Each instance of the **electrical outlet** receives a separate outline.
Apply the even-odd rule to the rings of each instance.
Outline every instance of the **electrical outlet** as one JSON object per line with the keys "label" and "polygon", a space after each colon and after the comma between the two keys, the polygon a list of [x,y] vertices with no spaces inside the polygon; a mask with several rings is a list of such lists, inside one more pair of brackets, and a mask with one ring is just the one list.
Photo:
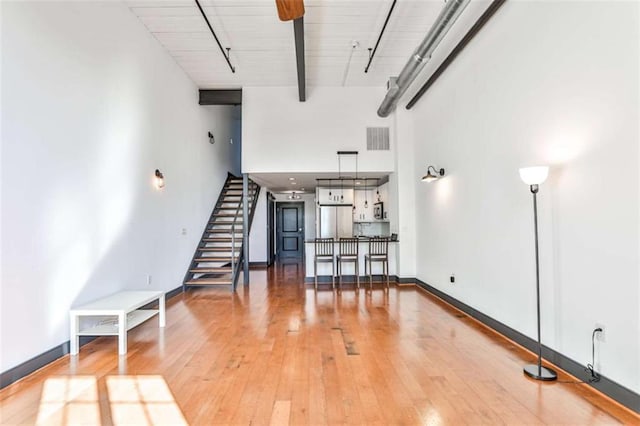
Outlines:
{"label": "electrical outlet", "polygon": [[181,234],[183,235],[187,235],[187,230],[186,228],[182,228],[181,230]]}
{"label": "electrical outlet", "polygon": [[603,330],[600,332],[596,332],[595,337],[597,341],[602,342],[606,342],[606,329],[605,325],[598,323],[596,323],[594,329],[598,329],[599,328]]}
{"label": "electrical outlet", "polygon": [[453,283],[451,284],[455,283],[455,274],[451,274],[450,279],[450,283]]}
{"label": "electrical outlet", "polygon": [[151,275],[150,274],[146,274],[146,282],[147,286],[151,285],[152,279]]}

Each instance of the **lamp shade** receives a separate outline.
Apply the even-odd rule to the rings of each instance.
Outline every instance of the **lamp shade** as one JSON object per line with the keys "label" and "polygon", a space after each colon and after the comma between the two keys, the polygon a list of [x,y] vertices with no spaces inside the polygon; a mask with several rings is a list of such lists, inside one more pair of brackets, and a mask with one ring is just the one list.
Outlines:
{"label": "lamp shade", "polygon": [[424,182],[432,182],[438,179],[439,177],[435,175],[430,172],[428,172],[427,175],[423,176],[421,180]]}
{"label": "lamp shade", "polygon": [[429,166],[427,170],[427,174],[420,179],[424,182],[432,182],[439,179],[445,175],[445,170],[442,168],[438,170],[433,166]]}
{"label": "lamp shade", "polygon": [[538,185],[543,183],[546,179],[548,175],[549,168],[546,166],[536,166],[534,167],[530,167],[520,168],[519,171],[520,176],[523,182],[528,185]]}

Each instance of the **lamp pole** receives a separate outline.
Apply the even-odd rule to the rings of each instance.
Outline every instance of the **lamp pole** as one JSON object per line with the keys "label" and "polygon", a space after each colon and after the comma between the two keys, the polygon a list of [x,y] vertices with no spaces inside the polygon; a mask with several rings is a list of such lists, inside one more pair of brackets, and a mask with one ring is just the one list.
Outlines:
{"label": "lamp pole", "polygon": [[539,190],[539,184],[530,184],[530,190],[533,196],[534,224],[535,246],[536,283],[537,318],[537,333],[538,355],[537,365],[528,364],[524,368],[524,373],[533,379],[545,381],[552,381],[557,379],[557,375],[555,371],[551,369],[542,366],[541,324],[540,316],[540,288],[539,265],[538,221],[537,206],[537,194]]}

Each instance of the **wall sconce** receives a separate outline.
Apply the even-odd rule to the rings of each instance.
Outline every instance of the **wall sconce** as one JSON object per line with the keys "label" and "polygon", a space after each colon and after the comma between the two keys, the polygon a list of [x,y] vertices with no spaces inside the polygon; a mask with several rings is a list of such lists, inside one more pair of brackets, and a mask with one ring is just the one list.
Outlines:
{"label": "wall sconce", "polygon": [[434,166],[429,165],[427,170],[427,174],[420,179],[425,182],[431,182],[439,179],[445,175],[445,169],[441,167],[438,171]]}
{"label": "wall sconce", "polygon": [[164,175],[158,170],[160,169],[156,169],[155,172],[155,182],[157,189],[161,189],[164,188],[165,184],[164,179]]}
{"label": "wall sconce", "polygon": [[215,139],[213,134],[209,131],[208,133],[209,141],[210,144],[215,144]]}

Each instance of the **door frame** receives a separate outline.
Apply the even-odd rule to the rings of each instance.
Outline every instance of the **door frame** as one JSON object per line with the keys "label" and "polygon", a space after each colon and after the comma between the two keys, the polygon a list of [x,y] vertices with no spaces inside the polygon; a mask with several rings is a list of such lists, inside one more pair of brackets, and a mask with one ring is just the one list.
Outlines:
{"label": "door frame", "polygon": [[301,253],[300,259],[305,259],[305,239],[306,235],[305,218],[305,201],[276,201],[275,206],[276,213],[274,216],[275,224],[274,228],[275,232],[275,258],[280,260],[280,238],[278,237],[280,233],[280,219],[282,214],[281,209],[282,207],[293,206],[300,207],[302,212],[302,221],[301,226],[302,230]]}
{"label": "door frame", "polygon": [[276,203],[275,198],[271,192],[267,192],[267,266],[271,266],[275,262],[276,256],[276,240],[277,236],[275,227],[276,225]]}

